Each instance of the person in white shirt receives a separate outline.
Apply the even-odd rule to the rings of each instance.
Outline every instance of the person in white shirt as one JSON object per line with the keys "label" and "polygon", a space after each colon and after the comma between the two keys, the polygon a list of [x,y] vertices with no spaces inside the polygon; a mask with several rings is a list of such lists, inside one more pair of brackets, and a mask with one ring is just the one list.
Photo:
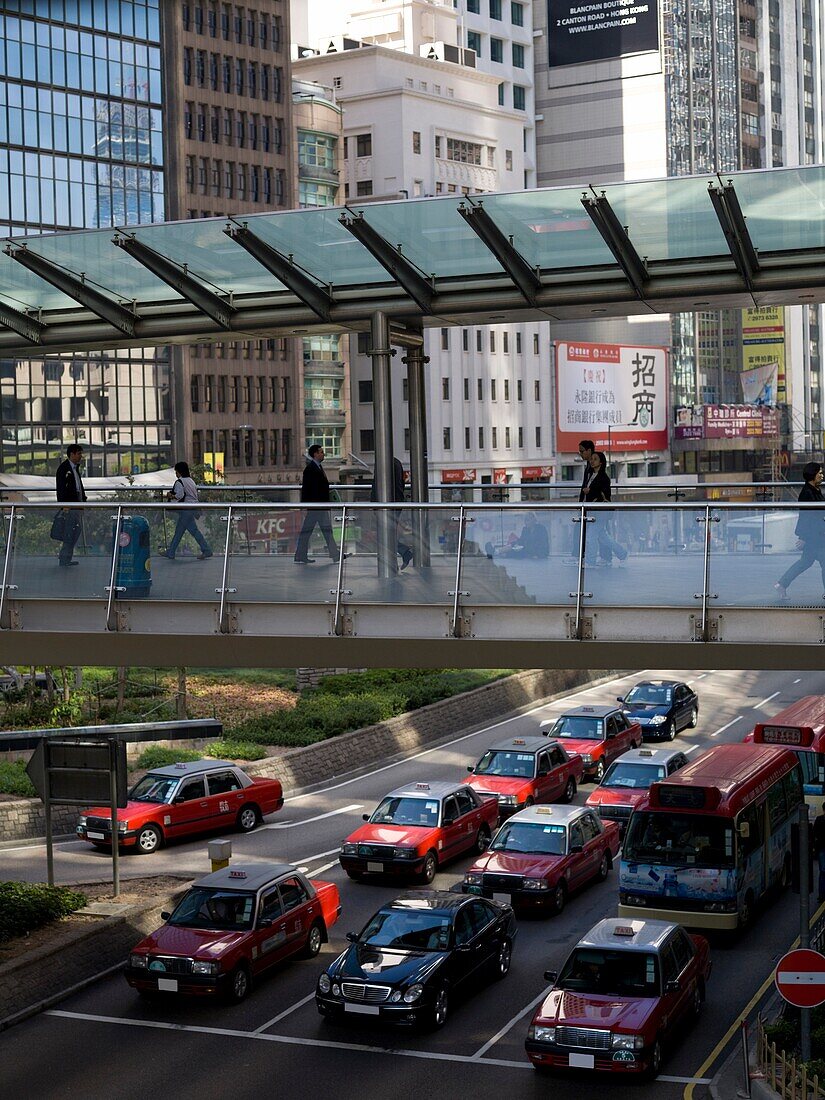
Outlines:
{"label": "person in white shirt", "polygon": [[162,556],[174,560],[177,548],[183,536],[187,531],[195,539],[201,551],[198,560],[206,560],[212,557],[212,551],[207,541],[195,522],[201,513],[191,507],[199,501],[197,488],[193,480],[187,463],[182,461],[175,464],[174,468],[177,478],[168,497],[182,506],[177,519],[176,530],[167,550]]}

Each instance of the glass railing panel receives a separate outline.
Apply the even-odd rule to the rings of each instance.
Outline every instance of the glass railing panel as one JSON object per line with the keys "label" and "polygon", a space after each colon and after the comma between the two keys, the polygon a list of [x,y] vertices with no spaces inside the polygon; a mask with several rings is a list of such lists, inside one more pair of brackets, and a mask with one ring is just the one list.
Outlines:
{"label": "glass railing panel", "polygon": [[106,599],[106,587],[110,584],[114,521],[118,506],[108,503],[102,506],[80,505],[60,507],[54,503],[47,505],[20,505],[16,507],[16,516],[7,583],[16,586],[12,594],[15,600],[36,599]]}
{"label": "glass railing panel", "polygon": [[180,505],[170,502],[164,506],[144,506],[139,503],[129,502],[122,505],[120,547],[118,559],[116,588],[127,590],[116,594],[118,599],[137,598],[144,595],[154,600],[214,602],[222,573],[227,511],[227,506]]}

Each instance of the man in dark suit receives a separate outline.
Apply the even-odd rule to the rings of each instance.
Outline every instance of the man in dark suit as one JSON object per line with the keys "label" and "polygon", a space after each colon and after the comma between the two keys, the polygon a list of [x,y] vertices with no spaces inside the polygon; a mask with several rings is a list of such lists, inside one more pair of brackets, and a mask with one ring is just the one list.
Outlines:
{"label": "man in dark suit", "polygon": [[[413,558],[412,548],[398,537],[401,515],[400,510],[394,510],[390,515],[395,534],[396,552],[402,559],[401,570],[405,570]],[[405,499],[404,470],[401,462],[397,457],[393,457],[393,481],[392,502],[403,503]],[[378,499],[374,480],[370,497],[371,502],[377,502]]]}
{"label": "man in dark suit", "polygon": [[[308,449],[309,460],[303,471],[300,499],[302,503],[330,503],[330,492],[329,483],[322,466],[325,455],[321,445],[315,444]],[[306,564],[316,560],[308,557],[308,546],[310,537],[316,525],[320,528],[333,562],[337,562],[340,557],[340,552],[332,533],[329,511],[312,509],[307,511],[297,543],[294,559],[295,563]]]}
{"label": "man in dark suit", "polygon": [[[85,502],[87,498],[84,489],[79,468],[83,460],[83,448],[76,443],[67,447],[67,458],[61,463],[56,472],[56,493],[58,502],[65,503]],[[77,511],[70,509],[64,509],[64,534],[59,555],[59,565],[66,567],[77,565],[73,558],[73,551],[81,530],[81,520]]]}

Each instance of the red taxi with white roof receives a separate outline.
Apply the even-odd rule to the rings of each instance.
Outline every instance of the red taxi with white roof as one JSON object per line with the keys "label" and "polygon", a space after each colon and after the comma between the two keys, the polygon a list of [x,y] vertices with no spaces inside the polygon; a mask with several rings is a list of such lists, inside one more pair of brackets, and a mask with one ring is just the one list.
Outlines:
{"label": "red taxi with white roof", "polygon": [[631,720],[619,708],[608,706],[579,706],[568,711],[557,719],[544,721],[540,725],[543,735],[562,741],[568,752],[582,754],[585,776],[600,782],[610,764],[629,749],[641,747],[643,741],[642,728],[638,721]]}
{"label": "red taxi with white roof", "polygon": [[310,880],[289,864],[239,864],[211,873],[192,885],[172,913],[160,914],[167,923],[137,944],[130,954],[125,974],[127,982],[143,995],[170,994],[205,996],[223,995],[233,1003],[245,999],[254,980],[271,967],[293,955],[316,956],[341,912],[339,894],[335,883]]}
{"label": "red taxi with white roof", "polygon": [[658,920],[634,920],[610,918],[599,921],[576,945],[559,973],[547,971],[544,978],[553,986],[536,1010],[525,1043],[527,1054],[536,1069],[584,1069],[654,1077],[659,1073],[667,1044],[684,1029],[686,1021],[700,1013],[711,968],[709,946],[703,936],[689,935],[680,925]]}
{"label": "red taxi with white roof", "polygon": [[492,745],[475,766],[467,766],[471,775],[463,781],[473,787],[482,797],[491,796],[497,799],[501,816],[509,815],[535,803],[559,801],[572,802],[583,773],[583,763],[579,754],[570,754],[557,742],[549,741],[543,737],[513,738]]}
{"label": "red taxi with white roof", "polygon": [[602,823],[590,808],[579,806],[535,806],[519,812],[508,820],[497,833],[488,851],[478,858],[465,874],[462,890],[511,905],[516,909],[536,909],[557,913],[561,912],[569,895],[592,880],[603,881],[607,876],[619,849],[619,829],[614,822]]}
{"label": "red taxi with white roof", "polygon": [[390,792],[371,815],[364,815],[365,824],[343,841],[339,861],[350,878],[359,879],[369,874],[413,876],[428,884],[432,881],[440,865],[468,851],[484,852],[498,821],[498,804],[495,798],[482,798],[473,788],[458,782],[416,782]]}
{"label": "red taxi with white roof", "polygon": [[598,787],[587,798],[586,805],[592,807],[603,820],[615,820],[623,833],[634,809],[644,798],[651,784],[665,779],[690,761],[683,751],[670,748],[653,749],[641,748],[628,751],[611,765]]}

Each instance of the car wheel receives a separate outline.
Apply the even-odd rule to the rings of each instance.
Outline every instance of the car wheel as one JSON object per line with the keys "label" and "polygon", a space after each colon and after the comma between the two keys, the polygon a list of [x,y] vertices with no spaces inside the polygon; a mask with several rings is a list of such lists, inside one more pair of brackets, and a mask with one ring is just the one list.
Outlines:
{"label": "car wheel", "polygon": [[671,720],[667,726],[665,732],[665,738],[669,741],[673,741],[676,736],[676,727],[675,720]]}
{"label": "car wheel", "polygon": [[313,958],[318,955],[321,949],[324,938],[324,927],[321,921],[316,921],[311,926],[308,933],[306,943],[302,953],[303,957],[308,958]]}
{"label": "car wheel", "polygon": [[571,776],[566,784],[562,798],[563,802],[568,804],[572,802],[576,793],[576,780]]}
{"label": "car wheel", "polygon": [[566,905],[566,888],[564,882],[560,881],[553,890],[552,897],[552,908],[555,915],[560,915]]}
{"label": "car wheel", "polygon": [[690,716],[689,724],[689,728],[695,728],[698,724],[698,708],[694,706],[691,711]]}
{"label": "car wheel", "polygon": [[424,884],[428,885],[432,883],[435,877],[437,870],[437,858],[434,852],[430,851],[425,858],[421,874],[421,880]]}
{"label": "car wheel", "polygon": [[474,847],[476,852],[479,854],[483,854],[489,845],[491,840],[491,836],[489,828],[486,826],[481,826],[478,831]]}
{"label": "car wheel", "polygon": [[136,851],[141,854],[153,854],[160,846],[162,838],[160,831],[155,825],[146,825],[140,829],[137,838]]}
{"label": "car wheel", "polygon": [[440,988],[436,994],[435,1000],[431,1012],[431,1025],[433,1029],[439,1029],[443,1027],[447,1020],[449,1012],[449,993],[446,985]]}
{"label": "car wheel", "polygon": [[227,992],[227,998],[232,1004],[237,1004],[243,1001],[247,996],[251,988],[251,980],[249,971],[245,964],[239,964],[231,974]]}
{"label": "car wheel", "polygon": [[346,873],[349,878],[354,881],[359,882],[363,879],[361,873],[351,870],[346,869]]}
{"label": "car wheel", "polygon": [[250,832],[255,828],[259,821],[259,812],[257,807],[250,804],[243,807],[239,812],[237,818],[237,826],[240,831],[245,832]]}
{"label": "car wheel", "polygon": [[661,1070],[662,1060],[662,1052],[661,1043],[658,1038],[654,1044],[651,1053],[649,1065],[645,1075],[649,1081],[656,1078]]}
{"label": "car wheel", "polygon": [[703,1000],[702,990],[699,982],[697,981],[694,988],[691,1007],[691,1013],[694,1019],[698,1019],[700,1017],[702,1008]]}
{"label": "car wheel", "polygon": [[594,775],[594,780],[596,783],[600,783],[604,777],[605,771],[604,761],[599,759]]}
{"label": "car wheel", "polygon": [[747,929],[751,923],[753,918],[753,894],[749,891],[746,895],[738,914],[737,923],[737,928],[741,931]]}
{"label": "car wheel", "polygon": [[502,942],[495,960],[495,972],[494,976],[496,980],[501,980],[507,975],[510,969],[512,956],[512,946],[509,940],[505,939]]}
{"label": "car wheel", "polygon": [[610,862],[606,852],[603,852],[597,874],[598,881],[602,882],[607,879],[610,868]]}

